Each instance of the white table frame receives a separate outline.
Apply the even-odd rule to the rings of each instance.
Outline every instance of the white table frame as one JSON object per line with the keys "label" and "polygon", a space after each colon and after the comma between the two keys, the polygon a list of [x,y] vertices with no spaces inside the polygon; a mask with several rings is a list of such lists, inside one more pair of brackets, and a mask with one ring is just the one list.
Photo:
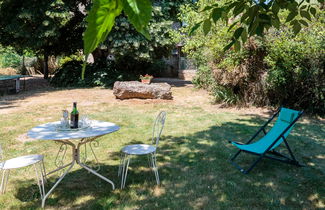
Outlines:
{"label": "white table frame", "polygon": [[[96,139],[107,134],[106,132],[105,134],[94,136],[76,139],[52,139],[56,142],[61,144],[61,145],[56,157],[56,166],[59,167],[52,171],[48,172],[45,176],[47,176],[51,174],[61,170],[67,168],[51,188],[42,198],[42,208],[44,208],[46,200],[53,191],[71,170],[75,164],[79,165],[86,170],[112,185],[113,191],[115,188],[114,182],[109,179],[98,173],[99,168],[96,170],[92,169],[90,166],[85,164],[87,157],[87,145],[89,146],[94,157],[98,165],[98,160],[94,151],[90,143],[94,143]],[[70,163],[63,165],[63,160],[66,154],[67,147],[71,147],[72,151],[72,159]],[[82,161],[81,154],[82,150],[81,149],[83,145],[85,148],[85,157]],[[63,151],[63,155],[59,163],[57,161],[59,157]],[[109,132],[111,133],[119,129]]]}

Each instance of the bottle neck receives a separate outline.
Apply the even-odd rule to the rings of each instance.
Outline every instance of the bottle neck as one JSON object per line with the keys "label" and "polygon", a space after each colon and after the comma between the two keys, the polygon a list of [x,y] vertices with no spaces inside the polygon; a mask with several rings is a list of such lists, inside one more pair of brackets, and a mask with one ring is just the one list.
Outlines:
{"label": "bottle neck", "polygon": [[72,112],[73,114],[77,114],[78,112],[77,108],[77,104],[75,103],[73,103],[73,108]]}

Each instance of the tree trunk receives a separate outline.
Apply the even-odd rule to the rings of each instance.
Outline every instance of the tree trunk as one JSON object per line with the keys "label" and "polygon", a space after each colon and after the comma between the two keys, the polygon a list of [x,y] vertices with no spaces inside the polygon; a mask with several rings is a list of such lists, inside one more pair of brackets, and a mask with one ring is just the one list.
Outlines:
{"label": "tree trunk", "polygon": [[48,67],[48,57],[47,53],[44,53],[44,79],[48,79],[49,70]]}

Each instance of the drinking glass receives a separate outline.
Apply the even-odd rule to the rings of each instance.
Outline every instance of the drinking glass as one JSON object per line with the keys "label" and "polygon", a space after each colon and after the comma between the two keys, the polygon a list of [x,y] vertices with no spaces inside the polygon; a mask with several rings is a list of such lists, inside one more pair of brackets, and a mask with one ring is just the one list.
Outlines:
{"label": "drinking glass", "polygon": [[91,120],[88,119],[90,118],[86,115],[82,115],[84,116],[81,116],[81,121],[82,127],[87,127],[91,126]]}

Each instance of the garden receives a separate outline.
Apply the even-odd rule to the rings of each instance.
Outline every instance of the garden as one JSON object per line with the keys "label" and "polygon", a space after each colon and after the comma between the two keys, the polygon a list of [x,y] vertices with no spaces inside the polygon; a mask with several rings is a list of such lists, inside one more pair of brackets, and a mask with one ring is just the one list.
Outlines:
{"label": "garden", "polygon": [[[325,33],[324,1],[235,1],[145,0],[49,1],[42,2],[10,0],[0,2],[0,159],[1,184],[0,209],[235,209],[325,209],[325,152]],[[125,92],[126,98],[117,97],[117,84],[137,84],[138,91],[151,89],[158,96],[157,88],[166,85],[168,98],[154,97],[150,94]],[[79,117],[79,128],[63,128],[62,110],[68,110],[71,120]],[[10,159],[27,155],[34,158],[36,154],[41,155],[24,167],[24,160],[9,168]],[[185,68],[196,73],[191,80],[177,79]],[[162,131],[152,144],[153,127],[162,123]],[[254,143],[262,145],[266,138],[271,140],[260,153]],[[261,128],[278,110],[282,111],[269,124]],[[268,153],[281,158],[281,162],[266,158]],[[166,119],[157,117],[161,111],[166,112]],[[252,143],[247,143],[257,131],[260,131]],[[135,145],[135,151],[127,151],[128,145]],[[72,109],[73,102],[77,102],[78,111]],[[17,81],[16,76],[21,76],[18,88]]]}

